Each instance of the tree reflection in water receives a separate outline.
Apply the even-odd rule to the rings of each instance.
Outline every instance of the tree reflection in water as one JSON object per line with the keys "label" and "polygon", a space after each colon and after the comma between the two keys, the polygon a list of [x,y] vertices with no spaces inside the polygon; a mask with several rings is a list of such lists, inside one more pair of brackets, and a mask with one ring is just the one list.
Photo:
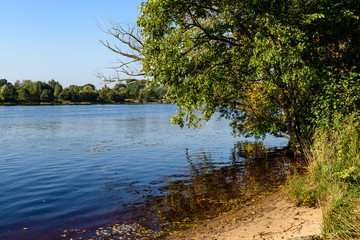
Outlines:
{"label": "tree reflection in water", "polygon": [[[186,154],[190,167],[190,173],[188,179],[167,180],[164,188],[167,190],[162,202],[158,207],[161,218],[181,226],[187,223],[193,223],[217,216],[221,213],[229,211],[242,206],[273,191],[282,183],[290,173],[290,168],[294,160],[286,156],[284,149],[268,149],[260,143],[253,143],[239,142],[234,146],[229,162],[216,162],[210,155],[203,153],[192,156],[187,153]],[[171,175],[168,179],[172,179]]]}
{"label": "tree reflection in water", "polygon": [[186,158],[189,164],[188,174],[167,176],[164,181],[154,182],[153,184],[157,189],[148,195],[143,195],[141,201],[127,205],[125,212],[121,210],[119,222],[123,224],[129,224],[138,223],[149,230],[157,231],[161,234],[166,234],[166,232],[191,227],[192,225],[217,216],[223,213],[243,206],[276,190],[286,180],[297,160],[286,155],[285,149],[267,148],[260,143],[237,142],[232,150],[228,161],[218,161],[206,152],[191,154],[186,149]]}

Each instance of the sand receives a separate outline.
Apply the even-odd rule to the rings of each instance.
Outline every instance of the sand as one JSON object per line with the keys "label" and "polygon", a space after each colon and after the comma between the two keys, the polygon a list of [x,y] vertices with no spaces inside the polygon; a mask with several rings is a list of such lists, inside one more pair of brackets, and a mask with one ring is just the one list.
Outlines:
{"label": "sand", "polygon": [[254,203],[240,209],[234,212],[228,213],[193,228],[168,238],[174,240],[186,239],[187,240],[231,240],[264,239],[269,240],[296,239],[318,239],[321,234],[321,229],[322,217],[321,210],[317,208],[298,207],[280,192],[276,192]]}

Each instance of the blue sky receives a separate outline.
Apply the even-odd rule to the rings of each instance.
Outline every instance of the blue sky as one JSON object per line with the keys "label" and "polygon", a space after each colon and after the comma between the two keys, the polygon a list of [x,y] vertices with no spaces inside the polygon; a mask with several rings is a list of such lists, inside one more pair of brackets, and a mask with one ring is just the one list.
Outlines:
{"label": "blue sky", "polygon": [[72,84],[81,85],[92,82],[98,89],[105,84],[95,76],[96,72],[111,73],[108,67],[115,66],[118,56],[108,50],[100,44],[99,40],[113,40],[110,36],[100,30],[99,22],[109,25],[113,22],[118,23],[136,23],[137,18],[142,0],[24,0],[0,0],[0,79],[4,78],[13,83],[17,80],[29,79],[35,81],[47,81],[53,79],[60,82],[65,87]]}

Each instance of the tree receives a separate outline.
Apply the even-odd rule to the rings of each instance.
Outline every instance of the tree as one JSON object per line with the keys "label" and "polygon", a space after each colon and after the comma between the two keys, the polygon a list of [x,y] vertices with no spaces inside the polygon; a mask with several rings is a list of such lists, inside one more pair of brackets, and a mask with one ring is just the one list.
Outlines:
{"label": "tree", "polygon": [[93,84],[87,84],[83,86],[81,91],[80,92],[80,97],[81,101],[84,101],[93,102],[97,101],[97,99],[99,95]]}
{"label": "tree", "polygon": [[55,87],[54,88],[54,98],[59,99],[60,99],[60,95],[63,89],[62,85],[60,83],[56,83]]}
{"label": "tree", "polygon": [[67,101],[71,101],[71,96],[69,92],[69,88],[67,87],[63,89],[60,93],[57,98],[63,100]]}
{"label": "tree", "polygon": [[20,80],[16,80],[14,84],[13,84],[16,89],[17,90],[21,89],[22,85],[21,87],[21,83]]}
{"label": "tree", "polygon": [[81,92],[81,87],[80,87],[76,85],[71,85],[70,87],[64,88],[60,94],[60,99],[69,101],[73,102],[77,102],[81,101],[80,90]]}
{"label": "tree", "polygon": [[21,88],[25,87],[30,88],[30,87],[33,83],[32,80],[22,80],[20,84],[20,88]]}
{"label": "tree", "polygon": [[130,98],[134,99],[138,99],[139,94],[140,90],[146,87],[146,84],[141,82],[132,82],[128,83],[127,87],[128,93]]}
{"label": "tree", "polygon": [[141,88],[143,89],[140,89],[138,98],[140,102],[146,103],[148,102],[152,102],[154,99],[154,93],[153,89],[145,88]]}
{"label": "tree", "polygon": [[29,89],[31,96],[31,101],[33,102],[37,102],[44,101],[46,100],[42,100],[41,96],[44,90],[50,90],[45,92],[43,96],[43,99],[49,99],[45,101],[51,101],[53,98],[53,90],[49,85],[44,82],[38,81],[31,83],[30,81]]}
{"label": "tree", "polygon": [[18,100],[22,102],[31,102],[32,100],[32,96],[30,92],[30,86],[34,83],[30,80],[23,80],[20,82],[21,81],[16,81],[14,86],[17,90],[18,94]]}
{"label": "tree", "polygon": [[166,92],[166,88],[162,86],[160,86],[156,85],[158,86],[145,87],[140,89],[138,99],[142,102],[154,102],[161,101],[164,97],[165,99]]}
{"label": "tree", "polygon": [[0,99],[5,102],[12,102],[16,101],[17,95],[17,93],[15,87],[11,84],[7,83],[1,87],[0,94]]}
{"label": "tree", "polygon": [[40,100],[43,102],[49,102],[53,100],[53,94],[51,90],[49,89],[45,89],[41,92],[40,96]]}
{"label": "tree", "polygon": [[0,79],[0,88],[8,83],[9,82],[5,79]]}
{"label": "tree", "polygon": [[115,91],[121,91],[127,88],[127,85],[123,83],[119,82],[121,83],[117,83],[112,89]]}
{"label": "tree", "polygon": [[54,90],[56,85],[60,83],[58,82],[53,79],[49,80],[51,81],[48,81],[47,85],[52,89],[53,92]]}
{"label": "tree", "polygon": [[18,100],[22,102],[30,102],[31,100],[31,95],[29,89],[27,87],[23,87],[18,90]]}
{"label": "tree", "polygon": [[99,90],[99,94],[98,101],[105,103],[111,103],[113,101],[112,97],[113,93],[112,89],[106,86],[103,87],[103,88]]}
{"label": "tree", "polygon": [[302,139],[309,139],[319,119],[325,118],[330,119],[334,111],[347,112],[357,110],[357,102],[360,91],[359,83],[360,11],[360,2],[355,0],[344,1],[334,0],[291,0],[287,1],[273,0],[236,1],[224,0],[152,0],[142,5],[138,25],[142,28],[143,44],[142,52],[145,56],[142,60],[143,70],[154,84],[164,84],[168,89],[168,94],[179,107],[178,115],[173,118],[173,123],[198,127],[201,120],[208,120],[218,109],[225,118],[231,119],[234,130],[243,135],[259,137],[269,134],[289,138],[294,147],[298,147]]}
{"label": "tree", "polygon": [[158,85],[154,87],[154,91],[155,97],[157,100],[161,100],[165,98],[166,98],[167,90],[168,89],[164,86]]}
{"label": "tree", "polygon": [[89,91],[96,90],[95,86],[92,84],[85,84],[82,88],[82,90]]}

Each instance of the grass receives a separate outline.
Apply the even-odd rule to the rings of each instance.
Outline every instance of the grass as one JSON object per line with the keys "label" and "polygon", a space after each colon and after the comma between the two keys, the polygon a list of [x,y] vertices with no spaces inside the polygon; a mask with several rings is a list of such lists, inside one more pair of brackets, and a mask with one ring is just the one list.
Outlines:
{"label": "grass", "polygon": [[322,234],[324,239],[336,238],[339,239],[351,239],[360,238],[360,133],[359,124],[352,118],[348,118],[342,121],[338,120],[332,128],[322,129],[317,132],[315,138],[313,145],[306,152],[306,159],[308,163],[307,172],[305,175],[295,175],[288,183],[285,189],[285,193],[296,201],[300,205],[314,206],[317,205],[321,208],[323,216]]}

